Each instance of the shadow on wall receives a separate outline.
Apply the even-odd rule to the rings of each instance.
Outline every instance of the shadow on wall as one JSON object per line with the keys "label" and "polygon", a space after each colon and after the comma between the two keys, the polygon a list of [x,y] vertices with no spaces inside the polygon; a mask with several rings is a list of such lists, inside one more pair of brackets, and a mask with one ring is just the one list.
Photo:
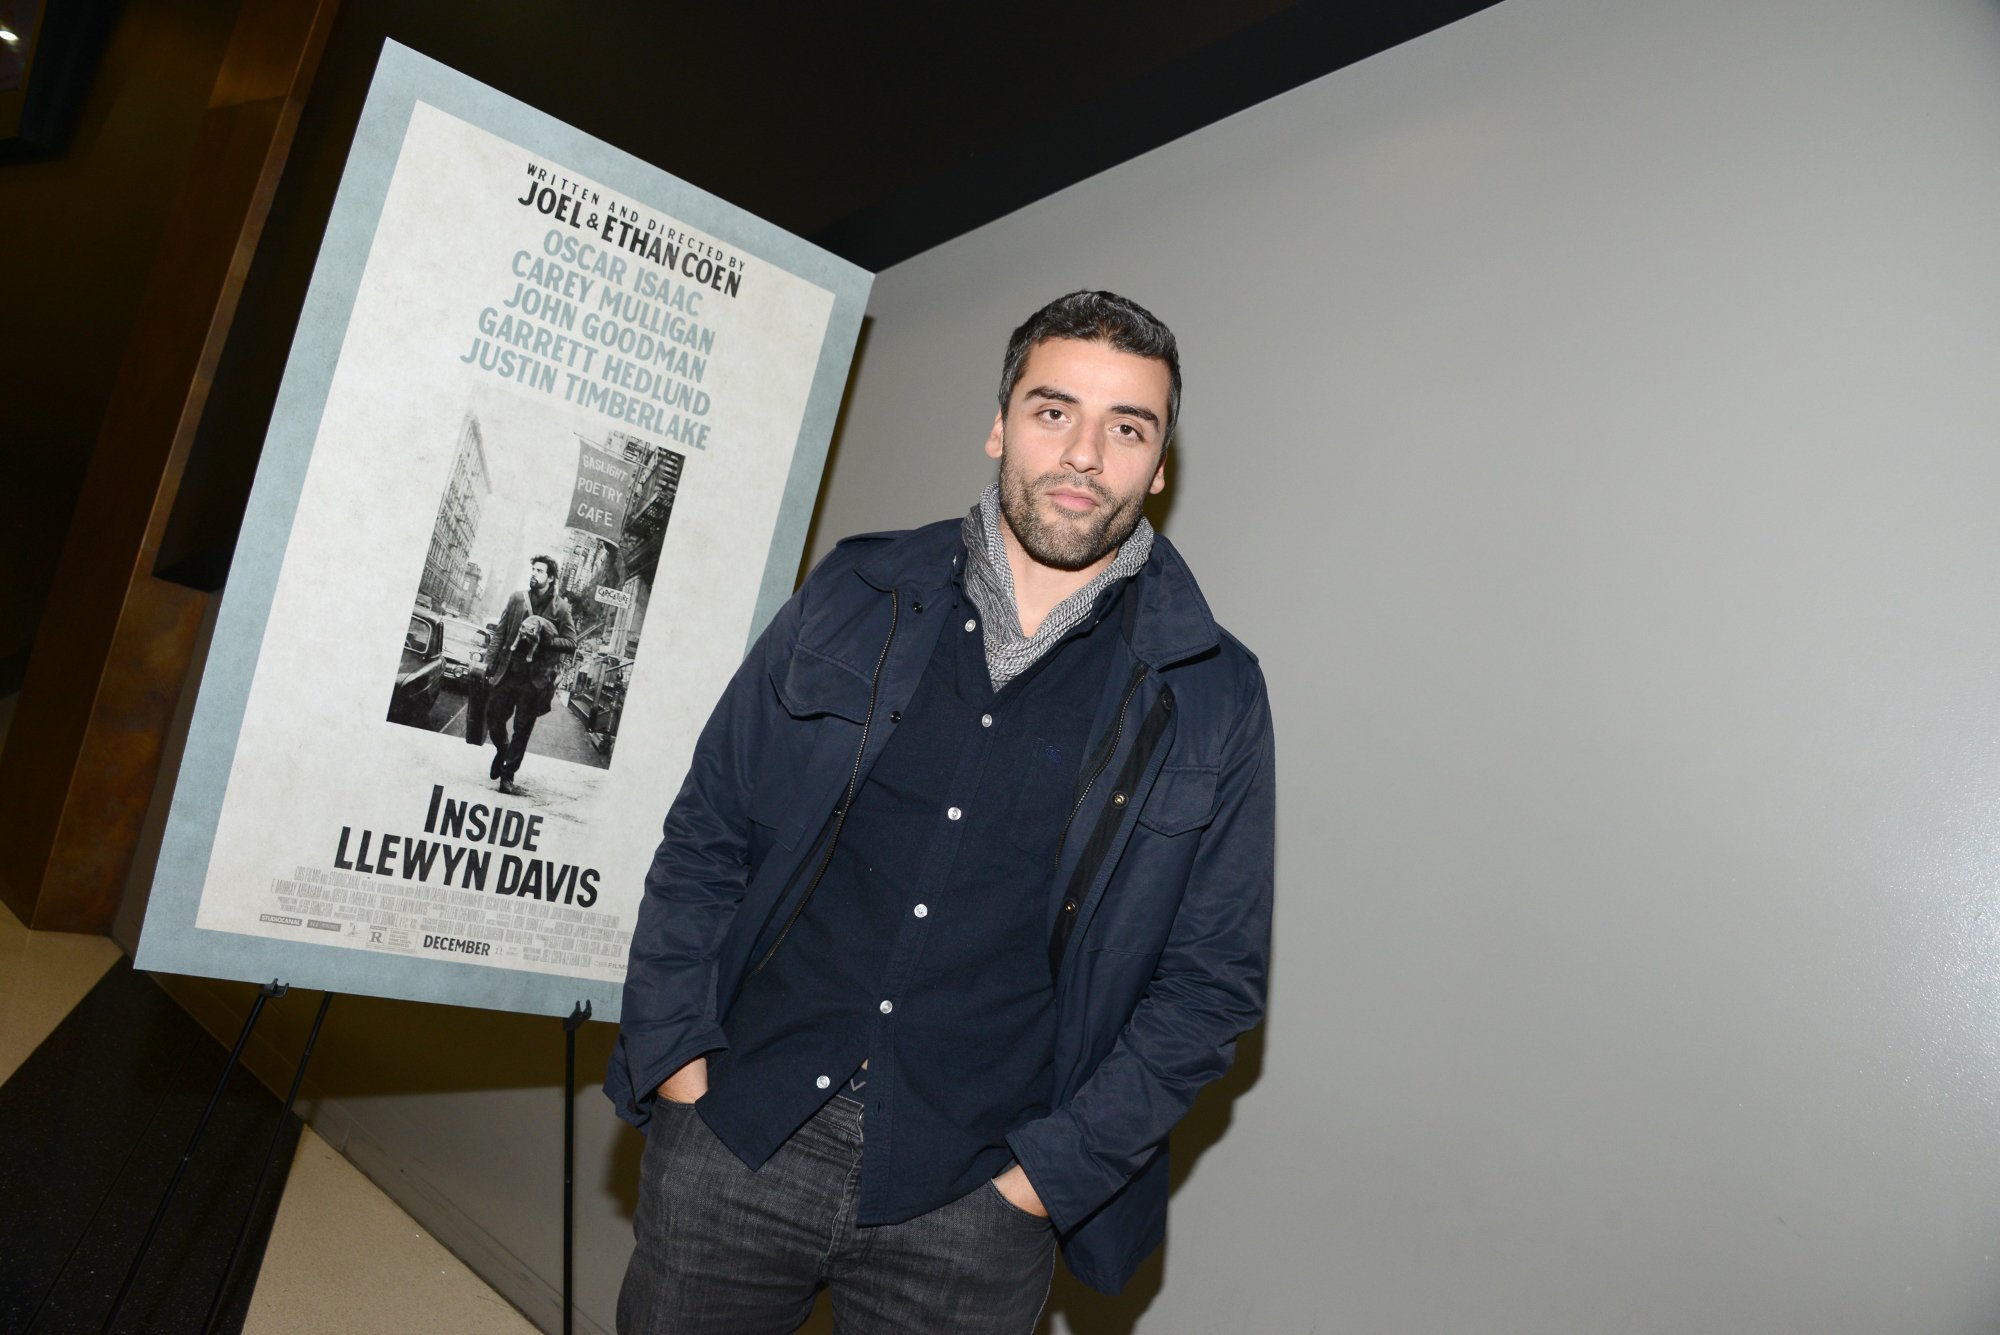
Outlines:
{"label": "shadow on wall", "polygon": [[1181,475],[1185,456],[1184,435],[1178,431],[1169,446],[1165,462],[1166,470],[1165,483],[1161,492],[1148,497],[1145,504],[1145,515],[1156,530],[1166,532],[1167,523],[1180,491]]}
{"label": "shadow on wall", "polygon": [[[1060,1312],[1071,1330],[1099,1335],[1128,1335],[1160,1292],[1171,1242],[1171,1215],[1168,1243],[1153,1253],[1143,1264],[1121,1294],[1112,1297],[1089,1289],[1059,1268],[1037,1335],[1050,1335],[1054,1316]],[[1266,1027],[1261,1026],[1239,1040],[1235,1061],[1227,1074],[1203,1091],[1171,1138],[1171,1194],[1177,1196],[1202,1156],[1221,1139],[1231,1123],[1235,1100],[1250,1089],[1262,1075]]]}
{"label": "shadow on wall", "polygon": [[844,441],[854,386],[862,368],[875,324],[873,317],[864,316],[857,332],[856,345],[829,442],[820,482],[800,554],[800,564],[795,576],[794,589],[803,583],[811,568],[821,525],[823,502],[827,489],[827,481],[833,476]]}
{"label": "shadow on wall", "polygon": [[[319,1099],[555,1087],[563,1070],[562,1021],[553,1017],[341,993],[336,996],[308,1068],[304,1098]],[[296,988],[264,1011],[243,1058],[254,1072],[279,1091],[288,1086],[321,994],[313,989]],[[226,1046],[233,1042],[258,990],[254,984],[163,973],[151,975]],[[606,1070],[617,1032],[613,1024],[584,1024],[577,1036],[577,1080],[580,1091],[595,1086]]]}
{"label": "shadow on wall", "polygon": [[[308,1068],[303,1101],[328,1101],[370,1097],[556,1088],[563,1071],[562,1022],[553,1017],[345,994],[336,997]],[[266,1009],[245,1053],[244,1062],[273,1090],[288,1086],[321,994],[297,989]],[[233,1041],[258,989],[248,983],[156,973],[156,979],[226,1046]],[[585,1106],[607,1070],[616,1039],[616,1026],[592,1021],[577,1031],[576,1081]],[[615,1148],[611,1173],[627,1172],[632,1181],[614,1185],[627,1218],[634,1208],[641,1137],[619,1123],[625,1134]],[[606,1120],[612,1116],[608,1102],[599,1102]]]}
{"label": "shadow on wall", "polygon": [[[480,1092],[491,1090],[554,1088],[561,1077],[563,1053],[561,1022],[553,1017],[343,995],[335,1003],[307,1082],[314,1098],[336,1100],[369,1096]],[[577,1032],[576,1074],[580,1121],[594,1106],[607,1122],[614,1119],[608,1102],[593,1096],[610,1063],[617,1036],[615,1025],[591,1022]],[[603,1160],[601,1188],[617,1201],[619,1215],[628,1221],[635,1213],[643,1135],[625,1123],[617,1121],[611,1151]]]}
{"label": "shadow on wall", "polygon": [[[308,1082],[317,1097],[341,1098],[555,1087],[564,1070],[561,1020],[549,1017],[342,994],[329,1014],[328,1030],[310,1068]],[[578,1031],[576,1068],[579,1091],[590,1089],[603,1078],[615,1040],[615,1026],[589,1022]]]}

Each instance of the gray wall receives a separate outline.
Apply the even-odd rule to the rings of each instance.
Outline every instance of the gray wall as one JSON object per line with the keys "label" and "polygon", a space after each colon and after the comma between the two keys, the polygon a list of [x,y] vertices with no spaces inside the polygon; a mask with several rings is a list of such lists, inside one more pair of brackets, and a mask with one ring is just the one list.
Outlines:
{"label": "gray wall", "polygon": [[[1175,1196],[1169,1248],[1139,1329],[1163,1332],[1989,1332],[1999,1327],[2000,863],[2000,587],[2000,8],[1983,0],[1514,1],[1194,135],[884,273],[814,541],[959,512],[991,473],[981,452],[1003,333],[1045,298],[1075,285],[1112,286],[1152,306],[1183,338],[1188,404],[1165,530],[1189,557],[1221,619],[1261,654],[1271,681],[1281,754],[1278,949],[1270,1021],[1253,1070],[1201,1109],[1202,1153]],[[1061,1329],[1121,1329],[1106,1307],[1064,1290]]]}
{"label": "gray wall", "polygon": [[[1264,656],[1280,729],[1279,949],[1269,1025],[1191,1120],[1167,1253],[1116,1303],[1058,1284],[1052,1329],[1097,1332],[1970,1333],[2000,1326],[2000,942],[1999,600],[2000,8],[1989,0],[1513,0],[1176,143],[883,274],[813,541],[960,512],[991,473],[981,451],[1004,331],[1049,295],[1087,283],[1131,292],[1181,331],[1189,380],[1185,426],[1162,516],[1226,623]],[[320,1125],[423,1221],[546,1325],[554,1321],[559,1042],[553,1022],[341,999],[317,1066]],[[609,1324],[637,1149],[590,1092],[581,1097],[579,1281],[585,1330]],[[1059,96],[1061,79],[1117,76],[1061,67],[1060,55],[985,66],[992,96]],[[601,1070],[607,1035],[592,1025],[584,1063]]]}

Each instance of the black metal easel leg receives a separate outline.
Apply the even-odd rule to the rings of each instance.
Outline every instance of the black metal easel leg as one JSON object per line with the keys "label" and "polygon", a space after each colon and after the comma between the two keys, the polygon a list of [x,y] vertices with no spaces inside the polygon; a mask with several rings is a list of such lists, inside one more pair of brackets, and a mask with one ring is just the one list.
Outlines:
{"label": "black metal easel leg", "polygon": [[271,983],[262,986],[244,1023],[219,1079],[172,1176],[100,1329],[104,1333],[110,1332],[136,1278],[195,1149],[202,1138],[252,1031],[267,1001],[284,995],[289,988],[275,979]]}
{"label": "black metal easel leg", "polygon": [[576,1032],[592,1014],[590,1002],[579,1001],[565,1021],[564,1147],[562,1290],[563,1300],[563,1335],[571,1335],[573,1306],[572,1293],[573,1247],[573,1185],[575,1150],[574,1107],[574,1088]]}
{"label": "black metal easel leg", "polygon": [[213,1295],[202,1329],[205,1335],[215,1332],[229,1287],[240,1262],[242,1252],[253,1221],[256,1217],[278,1144],[292,1112],[302,1084],[303,1077],[334,994],[328,991],[323,997],[308,1035],[283,1107],[270,1134],[259,1175],[231,1250],[228,1262]]}

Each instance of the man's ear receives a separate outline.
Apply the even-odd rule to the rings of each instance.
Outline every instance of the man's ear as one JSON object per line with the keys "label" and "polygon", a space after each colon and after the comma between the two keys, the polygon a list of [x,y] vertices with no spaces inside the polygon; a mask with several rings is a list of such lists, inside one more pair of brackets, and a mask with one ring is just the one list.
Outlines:
{"label": "man's ear", "polygon": [[989,457],[997,460],[1002,457],[1004,436],[1004,411],[997,412],[983,450]]}
{"label": "man's ear", "polygon": [[1167,457],[1170,447],[1162,447],[1161,457],[1155,473],[1148,488],[1148,494],[1157,495],[1164,489]]}

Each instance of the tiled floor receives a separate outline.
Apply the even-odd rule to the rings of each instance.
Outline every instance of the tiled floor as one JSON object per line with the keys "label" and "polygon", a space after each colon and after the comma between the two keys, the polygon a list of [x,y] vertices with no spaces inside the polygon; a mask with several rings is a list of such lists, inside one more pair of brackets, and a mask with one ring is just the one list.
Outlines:
{"label": "tiled floor", "polygon": [[6,1081],[92,987],[119,956],[118,946],[106,937],[30,931],[6,907],[0,905],[0,1082]]}
{"label": "tiled floor", "polygon": [[419,1331],[458,1335],[533,1335],[534,1327],[308,1128],[301,1139],[244,1328],[245,1335],[345,1335],[360,1331]]}
{"label": "tiled floor", "polygon": [[[308,1129],[299,1143],[244,1327],[252,1335],[315,1335],[319,1332],[439,1332],[445,1335],[529,1335],[535,1328],[417,1225],[357,1170]],[[0,906],[0,1084],[9,1079],[120,957],[117,946],[105,938],[31,931]]]}

